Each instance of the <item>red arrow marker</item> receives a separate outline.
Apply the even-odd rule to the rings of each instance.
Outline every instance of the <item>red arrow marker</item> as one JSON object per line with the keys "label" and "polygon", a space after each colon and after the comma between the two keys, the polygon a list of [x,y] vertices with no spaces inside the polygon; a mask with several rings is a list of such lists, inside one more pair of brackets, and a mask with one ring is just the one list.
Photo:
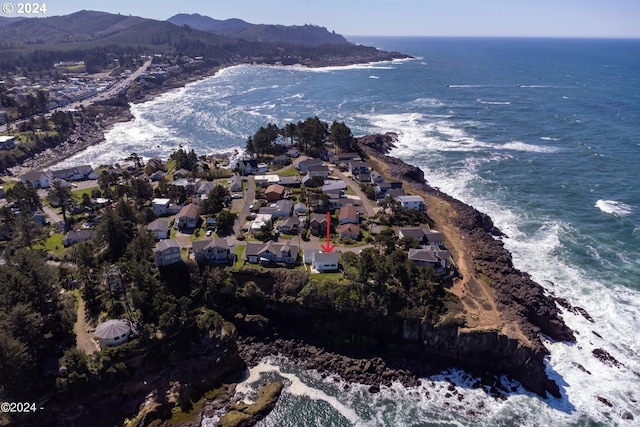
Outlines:
{"label": "red arrow marker", "polygon": [[326,241],[327,241],[326,245],[321,245],[322,250],[327,253],[330,253],[336,246],[331,244],[330,239],[330,213],[328,210],[327,214],[326,223]]}

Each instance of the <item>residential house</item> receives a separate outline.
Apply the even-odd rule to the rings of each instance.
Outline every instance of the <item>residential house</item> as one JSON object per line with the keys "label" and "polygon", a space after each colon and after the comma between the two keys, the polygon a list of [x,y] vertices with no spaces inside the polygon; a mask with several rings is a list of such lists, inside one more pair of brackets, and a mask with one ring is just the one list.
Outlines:
{"label": "residential house", "polygon": [[75,181],[91,179],[97,179],[98,177],[97,173],[93,170],[92,166],[88,165],[80,165],[80,166],[58,170],[51,171],[52,180],[59,179],[69,181]]}
{"label": "residential house", "polygon": [[111,319],[99,324],[95,329],[94,334],[99,343],[101,348],[112,346],[117,346],[126,342],[131,334],[131,324],[129,320],[123,319]]}
{"label": "residential house", "polygon": [[256,175],[254,179],[255,181],[256,186],[262,187],[266,187],[270,185],[279,184],[281,178],[277,175],[273,174],[269,174],[265,175]]}
{"label": "residential house", "polygon": [[223,264],[229,263],[233,259],[231,254],[229,245],[226,239],[220,238],[209,238],[202,240],[194,241],[192,245],[194,253],[195,259],[198,263]]}
{"label": "residential house", "polygon": [[169,235],[169,221],[162,219],[156,219],[147,225],[147,230],[149,230],[158,240],[167,239]]}
{"label": "residential house", "polygon": [[301,185],[301,181],[300,177],[296,175],[297,176],[281,176],[279,181],[278,184],[287,187],[299,188]]}
{"label": "residential house", "polygon": [[334,164],[344,163],[347,164],[351,161],[356,160],[361,160],[361,159],[358,153],[354,152],[347,152],[345,153],[338,153],[331,157],[330,161]]}
{"label": "residential house", "polygon": [[338,258],[338,254],[335,252],[326,253],[322,252],[314,252],[312,262],[312,267],[316,270],[321,273],[332,271],[338,271],[339,267]]}
{"label": "residential house", "polygon": [[376,171],[373,171],[370,173],[371,177],[371,183],[375,185],[376,184],[378,184],[384,181],[384,177]]}
{"label": "residential house", "polygon": [[46,221],[47,222],[45,214],[40,210],[36,210],[33,215],[33,218],[35,222],[43,226],[46,225]]}
{"label": "residential house", "polygon": [[65,236],[62,241],[63,246],[67,247],[80,242],[84,242],[94,238],[95,234],[95,230],[81,230],[75,229],[68,232]]}
{"label": "residential house", "polygon": [[310,178],[319,177],[325,179],[327,179],[329,174],[329,169],[327,166],[321,165],[312,165],[307,167],[307,174]]}
{"label": "residential house", "polygon": [[370,168],[366,163],[360,160],[353,160],[349,162],[349,172],[355,177],[362,174],[366,174],[370,176],[371,169]]}
{"label": "residential house", "polygon": [[191,203],[182,207],[182,208],[175,218],[174,227],[177,229],[192,229],[196,227],[199,216],[198,210],[198,206],[192,203]]}
{"label": "residential house", "polygon": [[308,172],[308,170],[310,166],[320,166],[324,163],[321,159],[315,158],[311,158],[313,159],[309,159],[299,162],[297,169],[303,174],[309,173]]}
{"label": "residential house", "polygon": [[185,178],[189,175],[190,172],[187,170],[183,168],[181,168],[174,172],[172,176],[174,181],[176,181]]}
{"label": "residential house", "polygon": [[359,225],[351,223],[341,224],[339,227],[338,226],[340,238],[349,238],[354,240],[358,240],[360,236],[360,229]]}
{"label": "residential house", "polygon": [[300,248],[289,241],[285,241],[284,243],[276,243],[271,241],[266,243],[255,243],[249,242],[245,251],[245,259],[247,262],[255,264],[260,263],[281,263],[291,265],[296,264]]}
{"label": "residential house", "polygon": [[266,174],[269,170],[269,165],[265,163],[258,163],[257,166],[255,173],[260,174]]}
{"label": "residential house", "polygon": [[277,184],[268,186],[264,194],[265,199],[270,202],[274,202],[281,199],[285,196],[286,190],[284,186]]}
{"label": "residential house", "polygon": [[26,185],[30,185],[34,188],[49,188],[51,184],[52,177],[50,173],[42,171],[33,171],[25,174],[20,177],[21,181]]}
{"label": "residential house", "polygon": [[159,171],[162,172],[166,172],[166,166],[163,160],[156,156],[148,160],[144,168],[145,173],[150,176]]}
{"label": "residential house", "polygon": [[348,224],[359,224],[360,220],[360,217],[359,213],[353,205],[347,205],[340,208],[339,219],[339,225]]}
{"label": "residential house", "polygon": [[169,214],[169,211],[170,199],[166,198],[154,198],[152,201],[152,208],[156,216],[164,216]]}
{"label": "residential house", "polygon": [[297,216],[306,215],[307,211],[307,208],[305,204],[301,202],[299,202],[294,205],[294,212]]}
{"label": "residential house", "polygon": [[293,202],[289,200],[280,200],[274,204],[276,209],[272,216],[275,218],[280,218],[287,217],[291,216],[293,209]]}
{"label": "residential house", "polygon": [[230,180],[230,191],[233,192],[239,192],[243,191],[243,180],[241,175],[234,175]]}
{"label": "residential house", "polygon": [[291,162],[290,158],[286,155],[282,154],[284,155],[280,155],[273,158],[272,162],[274,165],[278,165],[285,166],[290,164]]}
{"label": "residential house", "polygon": [[207,196],[213,189],[217,184],[213,181],[202,181],[197,183],[197,187],[196,194],[201,197],[203,196]]}
{"label": "residential house", "polygon": [[399,196],[395,197],[395,200],[399,201],[404,209],[412,209],[420,211],[426,211],[426,205],[423,198],[417,195],[406,195],[404,196]]}
{"label": "residential house", "polygon": [[427,239],[426,241],[425,234],[430,230],[421,228],[400,228],[398,231],[398,239],[406,238],[411,238],[421,245],[427,244]]}
{"label": "residential house", "polygon": [[299,230],[300,220],[296,217],[288,217],[276,223],[276,230],[281,233],[288,234],[297,234]]}
{"label": "residential house", "polygon": [[413,248],[409,249],[408,258],[419,266],[429,266],[441,274],[445,273],[451,266],[451,257],[448,251],[438,249],[434,247],[427,247],[423,248]]}
{"label": "residential house", "polygon": [[296,158],[300,156],[300,152],[298,148],[290,148],[286,153],[287,157],[294,158]]}
{"label": "residential house", "polygon": [[238,163],[238,168],[241,173],[243,176],[255,174],[258,169],[258,165],[257,160],[253,159],[248,159],[250,160],[240,160]]}
{"label": "residential house", "polygon": [[10,150],[14,148],[15,148],[16,137],[14,136],[0,136],[0,149],[3,150]]}
{"label": "residential house", "polygon": [[436,230],[427,230],[429,231],[425,231],[425,240],[428,245],[433,246],[444,248],[444,239],[445,241],[444,235],[440,232]]}
{"label": "residential house", "polygon": [[270,224],[272,220],[272,214],[262,214],[258,213],[255,218],[252,222],[250,226],[250,230],[253,232],[261,231],[262,227]]}
{"label": "residential house", "polygon": [[157,170],[149,175],[149,179],[154,182],[158,182],[163,180],[165,178],[166,174],[165,172],[161,170]]}
{"label": "residential house", "polygon": [[345,181],[339,180],[326,180],[324,185],[322,187],[322,192],[329,194],[332,196],[339,197],[344,194],[345,189],[346,191],[347,185]]}
{"label": "residential house", "polygon": [[311,214],[309,222],[309,227],[312,235],[317,236],[325,236],[327,229],[327,215],[323,214],[315,214]]}
{"label": "residential house", "polygon": [[156,245],[153,251],[155,262],[157,267],[161,267],[177,263],[182,261],[181,253],[180,252],[181,248],[179,242],[174,239],[165,239],[167,240],[162,240],[156,243]]}
{"label": "residential house", "polygon": [[405,196],[406,194],[403,188],[399,188],[395,189],[396,188],[391,188],[386,192],[386,196],[389,197],[391,197],[393,199],[397,198],[399,196]]}

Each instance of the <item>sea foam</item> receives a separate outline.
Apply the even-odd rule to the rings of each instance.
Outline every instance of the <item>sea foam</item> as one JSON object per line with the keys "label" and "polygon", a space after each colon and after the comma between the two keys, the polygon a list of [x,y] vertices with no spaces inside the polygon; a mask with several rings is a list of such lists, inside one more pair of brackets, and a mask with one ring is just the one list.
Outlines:
{"label": "sea foam", "polygon": [[613,200],[606,200],[600,199],[596,202],[595,206],[603,212],[612,215],[621,217],[628,215],[632,213],[633,209],[632,207],[622,202]]}

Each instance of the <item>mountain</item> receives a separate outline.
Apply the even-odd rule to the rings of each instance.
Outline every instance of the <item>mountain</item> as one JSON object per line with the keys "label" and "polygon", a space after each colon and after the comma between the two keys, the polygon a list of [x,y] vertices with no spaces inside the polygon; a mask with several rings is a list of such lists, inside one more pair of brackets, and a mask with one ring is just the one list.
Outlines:
{"label": "mountain", "polygon": [[326,28],[313,25],[295,26],[252,24],[239,19],[218,20],[197,14],[178,14],[166,20],[180,26],[187,26],[199,30],[249,41],[254,41],[270,43],[284,43],[317,46],[327,44],[350,44],[344,37],[334,32],[329,32]]}
{"label": "mountain", "polygon": [[26,18],[19,17],[15,17],[11,18],[5,17],[0,16],[0,28],[1,28],[14,22],[16,22],[24,19]]}
{"label": "mountain", "polygon": [[[60,44],[70,44],[82,42],[90,42],[94,45],[122,44],[131,45],[162,45],[164,40],[171,40],[173,36],[178,37],[186,31],[166,22],[125,15],[83,10],[69,15],[26,19],[10,23],[0,29],[0,45],[5,46],[11,46],[27,44],[53,45]],[[202,34],[201,37],[210,40],[217,39]],[[216,41],[221,41],[219,36]]]}
{"label": "mountain", "polygon": [[[179,26],[171,22],[124,15],[84,10],[69,15],[25,19],[0,22],[0,74],[51,69],[55,63],[62,61],[84,61],[88,72],[104,69],[116,59],[121,66],[132,66],[141,55],[147,56],[157,54],[180,58],[203,57],[203,68],[241,62],[252,63],[322,65],[336,65],[387,60],[406,56],[401,54],[380,51],[375,48],[352,44],[341,36],[330,32],[324,28],[310,25],[288,27],[276,25],[255,25],[239,20],[218,21],[198,15],[186,15]],[[217,32],[199,30],[194,27],[213,29]]]}

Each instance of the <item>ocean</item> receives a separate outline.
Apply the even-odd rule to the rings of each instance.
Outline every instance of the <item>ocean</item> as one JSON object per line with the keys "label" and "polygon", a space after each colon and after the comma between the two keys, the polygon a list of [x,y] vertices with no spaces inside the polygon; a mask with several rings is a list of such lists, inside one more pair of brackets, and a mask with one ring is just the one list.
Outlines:
{"label": "ocean", "polygon": [[[285,359],[266,359],[240,388],[250,399],[265,378],[284,378],[287,385],[276,408],[259,426],[628,426],[640,424],[640,122],[640,40],[407,38],[357,38],[351,41],[410,54],[414,59],[354,66],[312,69],[242,65],[225,69],[217,75],[131,107],[136,120],[118,125],[106,135],[107,141],[69,159],[60,166],[85,163],[96,165],[116,162],[134,151],[144,156],[167,156],[180,145],[202,154],[243,148],[247,137],[269,122],[281,125],[316,115],[326,121],[344,121],[356,136],[376,132],[398,132],[399,140],[391,154],[423,169],[428,183],[489,214],[505,234],[504,245],[512,252],[515,266],[531,274],[548,292],[586,310],[593,319],[562,309],[564,320],[576,333],[576,344],[544,341],[549,349],[548,373],[561,386],[562,398],[541,399],[518,386],[503,402],[471,387],[476,380],[463,371],[453,370],[423,380],[419,387],[405,388],[398,383],[372,396],[364,386],[354,385],[345,390],[338,378],[324,378]],[[620,363],[608,365],[593,356],[593,349],[604,349]],[[448,389],[452,380],[457,394]]]}

